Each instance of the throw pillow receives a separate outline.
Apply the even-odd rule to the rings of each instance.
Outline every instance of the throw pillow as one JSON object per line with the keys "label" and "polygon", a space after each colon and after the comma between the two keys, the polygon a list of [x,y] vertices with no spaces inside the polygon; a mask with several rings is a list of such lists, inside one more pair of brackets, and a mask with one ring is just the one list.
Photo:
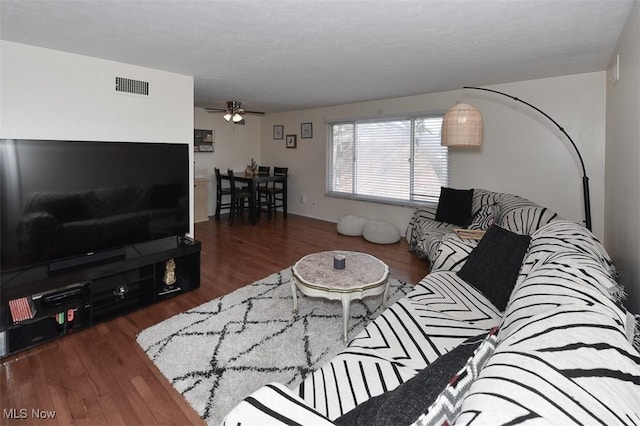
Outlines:
{"label": "throw pillow", "polygon": [[494,353],[497,346],[497,338],[498,328],[494,327],[489,333],[472,355],[467,361],[463,368],[454,375],[441,393],[436,397],[435,401],[428,409],[425,413],[420,416],[411,426],[437,426],[454,424],[456,418],[460,413],[462,403],[468,394],[472,384],[479,376],[480,372],[484,367],[489,359]]}
{"label": "throw pillow", "polygon": [[497,204],[493,204],[480,207],[471,220],[466,229],[481,230],[486,231],[490,226],[497,222],[499,214],[499,208]]}
{"label": "throw pillow", "polygon": [[461,226],[465,225],[470,219],[472,212],[473,189],[465,190],[460,190],[451,188],[441,187],[441,191],[438,205],[435,220],[440,222],[444,222]]}
{"label": "throw pillow", "polygon": [[455,373],[459,371],[484,340],[486,333],[469,338],[452,350],[438,358],[415,376],[393,390],[369,399],[344,415],[334,420],[335,425],[364,425],[368,426],[383,425],[409,425],[418,419],[433,403]]}
{"label": "throw pillow", "polygon": [[516,281],[531,240],[530,236],[513,233],[497,225],[493,225],[487,231],[476,247],[469,255],[466,262],[457,274],[465,281],[473,286],[485,295],[500,311],[504,311]]}

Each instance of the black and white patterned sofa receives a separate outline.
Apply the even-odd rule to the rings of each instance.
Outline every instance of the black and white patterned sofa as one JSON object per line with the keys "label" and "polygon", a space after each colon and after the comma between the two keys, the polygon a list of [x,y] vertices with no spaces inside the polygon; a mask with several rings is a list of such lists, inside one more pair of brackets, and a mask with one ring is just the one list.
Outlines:
{"label": "black and white patterned sofa", "polygon": [[[560,218],[556,213],[547,208],[534,203],[516,195],[494,192],[482,189],[473,189],[471,212],[478,212],[484,207],[495,206],[496,217],[490,220],[502,227],[516,233],[530,235],[539,228],[549,222]],[[425,206],[416,209],[408,225],[405,236],[410,246],[410,250],[415,252],[419,257],[429,259],[432,266],[439,253],[440,244],[447,235],[453,234],[453,229],[464,227],[462,226],[436,220],[437,207]]]}
{"label": "black and white patterned sofa", "polygon": [[498,309],[484,293],[463,280],[458,274],[478,243],[460,243],[454,236],[444,242],[440,254],[452,262],[435,259],[442,267],[433,269],[408,295],[392,305],[355,337],[343,351],[292,389],[275,383],[262,387],[237,405],[225,418],[224,425],[302,424],[306,425],[389,424],[462,424],[485,425],[510,424],[575,424],[640,425],[640,342],[634,319],[621,304],[625,293],[616,282],[615,268],[602,245],[582,225],[556,218],[532,232],[504,310]]}

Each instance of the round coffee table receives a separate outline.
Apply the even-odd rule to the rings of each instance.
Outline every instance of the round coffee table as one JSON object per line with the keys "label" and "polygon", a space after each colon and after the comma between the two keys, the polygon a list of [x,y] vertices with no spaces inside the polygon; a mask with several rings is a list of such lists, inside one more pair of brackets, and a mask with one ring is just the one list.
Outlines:
{"label": "round coffee table", "polygon": [[[319,297],[331,300],[341,300],[343,308],[343,337],[346,345],[347,339],[347,328],[351,301],[383,294],[382,306],[386,307],[388,288],[389,269],[387,265],[375,257],[365,253],[345,251],[325,251],[305,256],[293,265],[292,272],[291,286],[293,301],[293,314],[298,314],[296,287],[303,295],[310,297]],[[335,255],[344,256],[346,265],[344,269],[334,269],[334,259]]]}

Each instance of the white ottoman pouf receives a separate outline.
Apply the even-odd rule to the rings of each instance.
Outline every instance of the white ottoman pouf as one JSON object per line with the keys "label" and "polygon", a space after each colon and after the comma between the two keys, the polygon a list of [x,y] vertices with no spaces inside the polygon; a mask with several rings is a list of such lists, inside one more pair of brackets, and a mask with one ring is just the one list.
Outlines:
{"label": "white ottoman pouf", "polygon": [[340,219],[337,225],[337,230],[340,234],[350,236],[361,236],[363,233],[363,228],[368,219],[352,215],[347,215]]}
{"label": "white ottoman pouf", "polygon": [[363,236],[367,241],[379,244],[390,244],[398,242],[401,237],[399,230],[392,224],[384,221],[369,221],[364,225],[363,232]]}

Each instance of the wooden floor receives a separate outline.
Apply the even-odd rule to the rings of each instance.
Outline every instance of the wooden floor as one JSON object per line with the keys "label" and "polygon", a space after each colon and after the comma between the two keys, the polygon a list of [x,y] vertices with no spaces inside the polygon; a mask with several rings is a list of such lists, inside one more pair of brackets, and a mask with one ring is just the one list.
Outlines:
{"label": "wooden floor", "polygon": [[[375,245],[357,237],[345,237],[337,233],[335,224],[294,215],[285,218],[279,213],[270,221],[263,216],[255,227],[240,219],[230,227],[225,219],[196,224],[195,237],[202,242],[201,265],[201,288],[24,352],[3,359],[0,372],[0,424],[103,425],[183,425],[204,423],[167,381],[137,345],[135,337],[140,331],[173,315],[213,299],[289,266],[304,255],[319,251],[337,249],[368,252],[389,264],[392,276],[414,284],[428,273],[427,264],[408,251],[406,240],[390,245]],[[55,412],[55,419],[43,420],[36,415],[46,416]]]}

